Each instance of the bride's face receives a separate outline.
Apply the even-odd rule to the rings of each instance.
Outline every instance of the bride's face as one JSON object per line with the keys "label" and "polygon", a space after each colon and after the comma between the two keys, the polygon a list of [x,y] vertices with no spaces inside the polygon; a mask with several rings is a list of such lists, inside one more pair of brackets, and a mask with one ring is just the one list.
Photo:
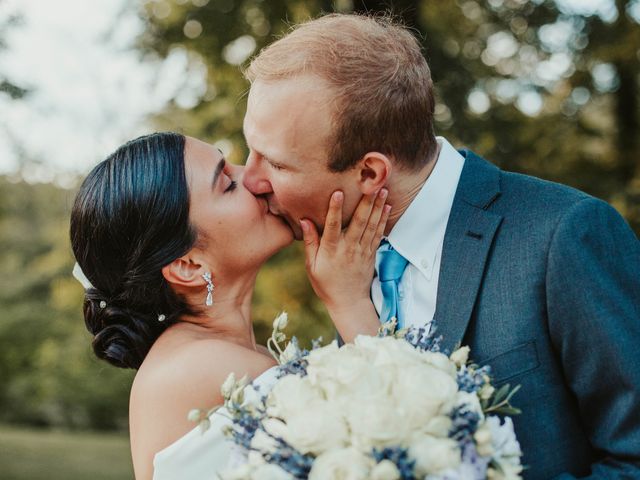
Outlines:
{"label": "bride's face", "polygon": [[266,199],[256,197],[243,186],[244,167],[231,164],[226,161],[220,151],[211,145],[196,139],[187,137],[185,147],[185,169],[190,191],[190,219],[199,232],[198,246],[207,258],[212,270],[219,273],[224,270],[226,274],[240,273],[258,267],[268,258],[293,240],[292,231],[280,218],[271,214]]}

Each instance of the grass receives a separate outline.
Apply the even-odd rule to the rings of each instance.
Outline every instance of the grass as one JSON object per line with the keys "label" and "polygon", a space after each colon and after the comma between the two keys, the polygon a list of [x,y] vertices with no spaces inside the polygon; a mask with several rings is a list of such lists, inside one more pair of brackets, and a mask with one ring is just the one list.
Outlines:
{"label": "grass", "polygon": [[0,478],[4,480],[88,480],[129,480],[133,478],[128,438],[123,434],[101,433],[75,433],[19,428],[0,425]]}

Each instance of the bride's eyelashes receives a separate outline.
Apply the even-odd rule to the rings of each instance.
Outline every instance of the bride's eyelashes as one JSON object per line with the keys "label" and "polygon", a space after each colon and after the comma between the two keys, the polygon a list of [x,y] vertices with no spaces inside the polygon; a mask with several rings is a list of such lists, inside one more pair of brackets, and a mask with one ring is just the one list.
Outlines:
{"label": "bride's eyelashes", "polygon": [[235,180],[231,180],[228,186],[225,188],[224,193],[227,193],[236,189],[237,185],[237,183]]}

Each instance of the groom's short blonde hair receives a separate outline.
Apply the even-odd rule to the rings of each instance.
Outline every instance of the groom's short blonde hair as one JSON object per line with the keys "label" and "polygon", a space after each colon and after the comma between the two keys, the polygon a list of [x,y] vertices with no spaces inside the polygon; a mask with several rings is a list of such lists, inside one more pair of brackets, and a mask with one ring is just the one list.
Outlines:
{"label": "groom's short blonde hair", "polygon": [[244,74],[249,81],[274,81],[305,75],[314,75],[326,81],[335,100],[333,124],[334,130],[328,146],[329,168],[334,171],[344,171],[350,168],[368,152],[375,151],[392,156],[398,165],[410,171],[420,168],[433,158],[437,147],[433,127],[434,95],[430,71],[417,39],[408,29],[387,16],[376,17],[352,14],[331,14],[295,26],[288,34],[265,48],[252,60]]}

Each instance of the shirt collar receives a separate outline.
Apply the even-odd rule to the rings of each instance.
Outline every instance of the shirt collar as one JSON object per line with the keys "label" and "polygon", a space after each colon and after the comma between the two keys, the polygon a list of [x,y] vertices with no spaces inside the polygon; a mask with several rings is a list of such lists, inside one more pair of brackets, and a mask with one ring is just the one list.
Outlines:
{"label": "shirt collar", "polygon": [[407,209],[399,219],[387,237],[389,242],[394,248],[426,277],[431,279],[439,250],[443,242],[447,224],[459,180],[465,159],[443,136],[436,139],[441,148],[433,170],[420,190]]}

